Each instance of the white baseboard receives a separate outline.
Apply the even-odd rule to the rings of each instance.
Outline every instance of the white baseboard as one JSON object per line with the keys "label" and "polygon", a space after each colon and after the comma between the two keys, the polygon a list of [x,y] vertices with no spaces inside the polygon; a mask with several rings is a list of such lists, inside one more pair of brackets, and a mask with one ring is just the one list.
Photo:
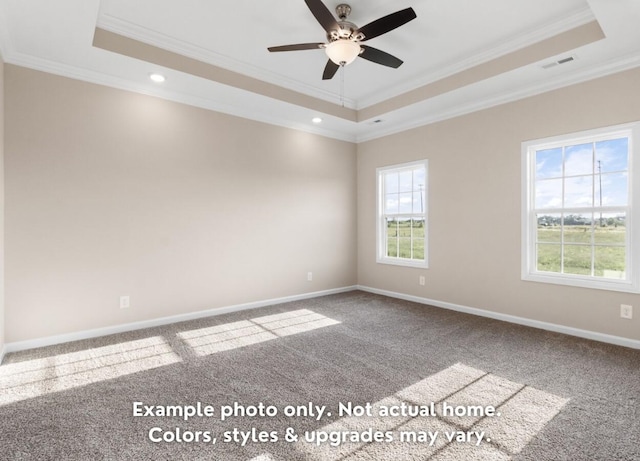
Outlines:
{"label": "white baseboard", "polygon": [[636,349],[640,349],[640,341],[601,333],[564,326],[485,310],[406,294],[358,285],[260,301],[171,316],[119,325],[17,342],[7,343],[0,350],[0,365],[6,354],[13,352],[120,333],[159,326],[218,315],[263,307],[284,303],[358,290],[404,300],[494,319],[569,335]]}
{"label": "white baseboard", "polygon": [[494,312],[480,309],[436,300],[405,294],[363,286],[358,285],[357,289],[363,291],[418,303],[447,309],[470,314],[494,319],[531,327],[602,342],[635,349],[640,349],[640,341],[627,338],[570,327],[511,315]]}
{"label": "white baseboard", "polygon": [[1,357],[8,353],[69,342],[104,336],[142,329],[154,327],[229,313],[269,306],[273,305],[352,291],[358,288],[355,286],[340,288],[283,297],[230,306],[183,314],[112,326],[35,339],[9,343],[5,344]]}

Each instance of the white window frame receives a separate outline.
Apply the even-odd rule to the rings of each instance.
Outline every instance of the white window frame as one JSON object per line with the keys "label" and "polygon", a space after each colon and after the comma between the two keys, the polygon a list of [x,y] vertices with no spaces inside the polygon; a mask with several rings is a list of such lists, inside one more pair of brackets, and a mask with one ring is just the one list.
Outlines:
{"label": "white window frame", "polygon": [[[521,280],[607,290],[636,293],[640,293],[640,122],[620,125],[530,141],[522,143],[522,237]],[[626,255],[625,280],[609,279],[601,277],[538,271],[536,249],[537,221],[536,212],[548,212],[552,213],[571,212],[578,210],[565,207],[549,210],[535,208],[535,152],[542,150],[623,137],[629,138],[628,150],[628,202],[626,208]],[[582,208],[580,212],[591,211],[605,207]]]}
{"label": "white window frame", "polygon": [[[428,268],[428,237],[429,233],[428,218],[428,176],[429,172],[428,167],[428,161],[424,159],[416,161],[400,164],[381,167],[376,169],[377,186],[377,224],[376,237],[377,255],[376,259],[377,263],[419,268]],[[398,213],[393,215],[400,217],[406,217],[424,219],[424,261],[405,258],[387,256],[387,235],[386,216],[392,216],[385,214],[385,189],[384,178],[386,173],[395,173],[403,170],[414,169],[421,166],[425,171],[425,178],[423,202],[423,213]]]}

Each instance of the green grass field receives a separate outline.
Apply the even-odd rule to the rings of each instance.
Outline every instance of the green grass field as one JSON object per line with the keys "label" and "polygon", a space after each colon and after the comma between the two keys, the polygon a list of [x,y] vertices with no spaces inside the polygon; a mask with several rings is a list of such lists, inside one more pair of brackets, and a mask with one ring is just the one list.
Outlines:
{"label": "green grass field", "polygon": [[403,221],[389,221],[387,225],[387,256],[405,258],[419,260],[423,260],[425,256],[424,240],[425,234],[424,220],[405,220]]}
{"label": "green grass field", "polygon": [[[610,226],[606,227],[583,225],[566,225],[564,226],[539,226],[537,230],[537,267],[539,271],[594,276],[617,279],[624,278],[626,263],[626,226]],[[424,222],[419,220],[388,221],[387,256],[419,260],[424,259],[425,253],[424,243],[425,231]],[[564,232],[564,250],[561,243]]]}
{"label": "green grass field", "polygon": [[[583,225],[570,225],[568,226],[539,226],[537,230],[537,254],[537,270],[542,271],[580,275],[591,275],[608,278],[623,278],[626,264],[626,226],[612,226],[606,227]],[[560,245],[564,232],[564,250]],[[591,245],[592,239],[594,244],[593,253]],[[593,274],[592,271],[592,257],[593,259]]]}

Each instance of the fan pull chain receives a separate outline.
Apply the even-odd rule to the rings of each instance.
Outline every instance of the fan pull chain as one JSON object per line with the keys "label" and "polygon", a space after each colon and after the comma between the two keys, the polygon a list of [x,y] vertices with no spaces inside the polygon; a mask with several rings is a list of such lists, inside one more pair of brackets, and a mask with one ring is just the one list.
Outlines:
{"label": "fan pull chain", "polygon": [[340,99],[342,107],[343,108],[345,107],[344,98],[344,65],[341,65],[341,80],[340,95]]}

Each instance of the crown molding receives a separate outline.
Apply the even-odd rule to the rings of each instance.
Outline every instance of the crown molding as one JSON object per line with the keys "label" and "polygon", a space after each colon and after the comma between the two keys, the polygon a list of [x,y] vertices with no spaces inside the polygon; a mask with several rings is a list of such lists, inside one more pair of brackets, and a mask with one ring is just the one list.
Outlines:
{"label": "crown molding", "polygon": [[[236,105],[221,103],[215,99],[205,98],[186,93],[166,90],[159,87],[151,89],[149,86],[141,85],[126,79],[94,71],[55,62],[20,53],[13,53],[7,63],[77,80],[150,96],[243,118],[267,124],[293,129],[347,142],[356,142],[356,136],[354,135],[313,125],[308,125],[289,119],[274,117],[273,113],[264,113],[256,111],[255,108],[240,104]],[[287,104],[278,101],[277,104]]]}
{"label": "crown molding", "polygon": [[566,87],[603,77],[635,68],[640,67],[640,52],[635,52],[611,60],[597,67],[592,67],[566,75],[562,75],[539,84],[530,85],[524,88],[504,93],[494,94],[480,100],[476,100],[472,103],[457,106],[449,110],[430,113],[424,117],[413,119],[405,123],[401,123],[390,126],[385,130],[376,125],[375,131],[367,132],[356,137],[356,143],[369,141],[427,125],[461,116],[500,105],[516,101]]}
{"label": "crown molding", "polygon": [[357,109],[363,109],[451,76],[514,52],[562,33],[596,20],[591,8],[587,7],[560,21],[555,21],[541,27],[515,35],[508,39],[497,42],[490,46],[488,50],[484,52],[472,54],[461,60],[457,60],[435,72],[420,77],[384,91],[380,91],[368,97],[362,98],[358,101]]}
{"label": "crown molding", "polygon": [[[6,5],[0,1],[0,51],[5,62],[74,79],[152,96],[273,125],[297,130],[348,142],[364,142],[488,108],[626,70],[640,66],[640,52],[615,58],[596,67],[580,69],[568,75],[555,76],[519,89],[498,94],[491,94],[479,100],[457,105],[446,110],[434,112],[428,106],[429,100],[418,102],[418,106],[425,107],[420,116],[408,120],[379,125],[371,125],[366,121],[355,123],[350,127],[327,128],[327,125],[311,125],[294,118],[272,113],[267,110],[260,111],[245,106],[216,100],[215,96],[203,97],[159,87],[151,87],[119,77],[16,52],[11,43],[11,31],[5,13]],[[491,51],[476,56],[446,69],[446,73],[457,73],[460,69],[494,58],[496,53],[502,54],[526,45],[532,41],[536,42],[593,20],[594,16],[590,9],[578,11],[568,18],[520,35],[507,43],[494,47]],[[100,23],[115,32],[131,36],[130,24],[103,16]],[[210,51],[195,47],[189,51],[184,49],[175,51],[206,62],[216,58]],[[415,109],[416,105],[397,110],[399,115]],[[138,37],[134,35],[134,39],[150,42],[149,37]],[[427,78],[437,80],[443,77],[432,74]],[[176,47],[183,45],[186,49],[189,45],[178,41]],[[282,85],[283,81],[278,75],[278,84]],[[424,85],[425,80],[420,80],[418,86]],[[274,104],[288,104],[275,100]],[[167,38],[158,33],[158,39]],[[302,93],[308,91],[298,86]]]}
{"label": "crown molding", "polygon": [[[235,72],[329,102],[337,104],[342,102],[339,94],[333,92],[320,90],[314,87],[280,74],[270,72],[191,43],[181,40],[172,37],[130,22],[102,13],[98,19],[96,27],[150,45]],[[344,97],[344,105],[351,109],[355,109],[356,101]]]}
{"label": "crown molding", "polygon": [[[98,19],[97,26],[111,32],[194,59],[214,65],[255,78],[336,104],[340,99],[339,94],[320,90],[314,87],[275,73],[269,72],[191,43],[183,41],[130,22],[103,13]],[[588,6],[563,19],[495,43],[485,52],[472,54],[462,60],[457,60],[444,68],[401,85],[382,91],[356,101],[347,97],[344,102],[346,107],[353,109],[362,109],[421,87],[531,45],[595,20],[592,10]]]}
{"label": "crown molding", "polygon": [[343,141],[357,143],[369,141],[485,109],[609,75],[634,68],[640,67],[640,53],[634,53],[611,60],[600,66],[586,69],[568,76],[563,75],[536,85],[531,85],[526,88],[505,93],[495,94],[469,104],[460,105],[450,110],[430,113],[426,116],[401,123],[391,124],[385,129],[378,125],[372,125],[370,129],[358,134],[349,134],[316,126],[311,126],[291,120],[275,119],[272,114],[261,114],[252,109],[240,105],[236,106],[220,103],[215,100],[177,92],[158,89],[151,90],[146,86],[137,84],[125,79],[18,53],[11,53],[5,62],[61,76],[119,89],[148,95],[180,103],[244,118],[268,124],[302,131]]}

